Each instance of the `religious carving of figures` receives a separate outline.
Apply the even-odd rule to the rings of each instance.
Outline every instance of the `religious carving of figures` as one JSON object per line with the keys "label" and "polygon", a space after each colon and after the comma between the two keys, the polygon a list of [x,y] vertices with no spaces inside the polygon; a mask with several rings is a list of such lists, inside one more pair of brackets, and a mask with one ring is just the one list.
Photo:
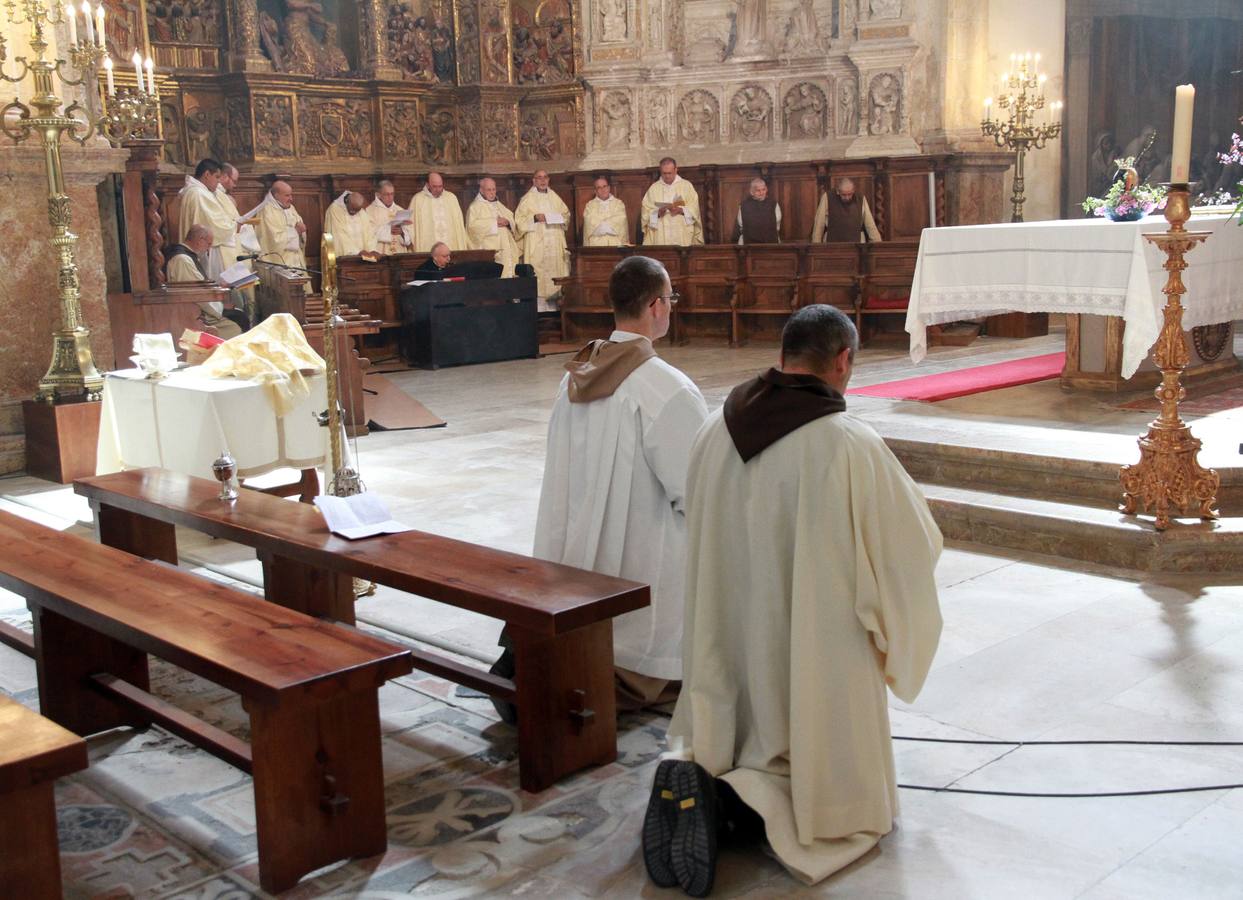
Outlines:
{"label": "religious carving of figures", "polygon": [[800,0],[799,6],[794,10],[787,24],[784,39],[785,53],[792,55],[812,55],[822,53],[820,29],[813,5],[813,0]]}
{"label": "religious carving of figures", "polygon": [[[147,21],[149,37],[151,41],[219,45],[221,38],[221,19],[220,0],[155,0],[147,4]],[[124,37],[117,35],[117,46],[132,46]],[[112,39],[112,23],[119,18],[115,16],[108,20],[108,31]]]}
{"label": "religious carving of figures", "polygon": [[519,135],[516,119],[516,110],[513,106],[503,103],[488,103],[483,105],[482,116],[483,149],[491,156],[515,158],[516,150],[516,139]]}
{"label": "religious carving of figures", "polygon": [[715,97],[703,90],[694,90],[685,95],[677,105],[679,138],[683,142],[693,144],[706,144],[719,138],[719,105]]}
{"label": "religious carving of figures", "polygon": [[767,48],[767,0],[739,0],[739,7],[736,17],[737,38],[735,52],[742,55],[750,55],[764,52]]}
{"label": "religious carving of figures", "polygon": [[627,34],[627,0],[600,0],[600,14],[601,42],[617,42],[626,40]]}
{"label": "religious carving of figures", "polygon": [[525,116],[519,134],[520,151],[524,159],[533,160],[551,160],[557,155],[556,138],[551,131],[547,115],[534,111],[528,111]]}
{"label": "religious carving of figures", "polygon": [[458,107],[457,115],[458,119],[457,138],[460,155],[460,161],[480,161],[482,157],[482,119],[479,105]]}
{"label": "religious carving of figures", "polygon": [[516,83],[555,83],[570,80],[573,73],[573,50],[568,9],[559,8],[555,3],[542,3],[533,14],[519,4],[514,4],[513,53],[514,78]]}
{"label": "religious carving of figures", "polygon": [[163,157],[165,161],[175,165],[187,165],[186,158],[181,139],[182,131],[180,112],[175,104],[162,101],[161,106],[162,129],[164,138]]}
{"label": "religious carving of figures", "polygon": [[899,134],[901,130],[899,123],[899,108],[901,96],[900,81],[891,73],[882,73],[872,79],[869,94],[870,106],[869,133],[873,135]]}
{"label": "religious carving of figures", "polygon": [[229,152],[224,158],[241,158],[253,156],[253,142],[249,102],[245,96],[229,96],[226,100],[228,144]]}
{"label": "religious carving of figures", "polygon": [[270,15],[266,12],[260,12],[259,17],[259,37],[262,48],[272,62],[273,68],[277,71],[285,71],[284,49],[281,40],[279,23]]}
{"label": "religious carving of figures", "polygon": [[870,19],[874,20],[883,19],[893,19],[901,17],[902,0],[870,0],[869,9]]}
{"label": "religious carving of figures", "polygon": [[840,11],[840,36],[849,37],[853,37],[858,17],[858,4],[857,0],[841,0]]}
{"label": "religious carving of figures", "polygon": [[[142,23],[142,8],[139,0],[104,0],[103,4],[107,10],[107,18],[105,28],[105,41],[107,48],[113,59],[128,59],[134,48],[141,45]],[[190,4],[189,0],[181,0],[179,7],[188,8]],[[58,3],[47,4],[55,9]]]}
{"label": "religious carving of figures", "polygon": [[196,107],[189,110],[185,117],[185,124],[187,157],[196,160],[208,157],[220,159],[227,157],[225,139],[225,115],[222,110],[209,108]]}
{"label": "religious carving of figures", "polygon": [[448,109],[441,109],[428,113],[423,122],[423,157],[429,163],[445,163],[450,162],[451,149],[454,130],[454,120],[452,111]]}
{"label": "religious carving of figures", "polygon": [[437,14],[433,18],[431,32],[431,41],[433,56],[433,69],[438,82],[453,84],[455,76],[455,50],[452,29],[445,22],[441,16]]}
{"label": "religious carving of figures", "polygon": [[292,100],[289,96],[256,94],[252,98],[255,126],[255,153],[259,156],[274,158],[289,158],[295,155]]}
{"label": "religious carving of figures", "polygon": [[630,142],[631,112],[630,98],[625,92],[613,91],[605,94],[601,99],[598,131],[601,137],[602,149],[627,148]]}
{"label": "religious carving of figures", "polygon": [[827,119],[828,107],[825,95],[819,87],[809,82],[803,82],[788,91],[783,102],[784,137],[791,140],[812,139],[822,139],[827,133]]}
{"label": "religious carving of figures", "polygon": [[748,85],[737,92],[732,98],[731,131],[733,139],[748,142],[771,139],[772,135],[771,122],[772,102],[767,92],[755,85]]}
{"label": "religious carving of figures", "polygon": [[281,41],[284,51],[284,71],[321,77],[332,77],[342,75],[349,71],[349,64],[337,41],[337,25],[326,18],[321,4],[315,0],[284,0],[288,11],[284,21]]}
{"label": "religious carving of figures", "polygon": [[842,136],[851,136],[856,135],[858,130],[857,107],[857,88],[854,78],[841,80],[838,85],[837,126],[837,135]]}
{"label": "religious carving of figures", "polygon": [[653,147],[661,147],[669,145],[671,132],[668,95],[664,92],[648,94],[647,145]]}
{"label": "religious carving of figures", "polygon": [[509,83],[509,42],[505,17],[506,4],[501,0],[486,0],[482,5],[483,65],[483,80],[498,83]]}
{"label": "religious carving of figures", "polygon": [[417,104],[410,101],[384,101],[382,108],[382,126],[384,155],[387,160],[412,160],[419,158],[419,121]]}

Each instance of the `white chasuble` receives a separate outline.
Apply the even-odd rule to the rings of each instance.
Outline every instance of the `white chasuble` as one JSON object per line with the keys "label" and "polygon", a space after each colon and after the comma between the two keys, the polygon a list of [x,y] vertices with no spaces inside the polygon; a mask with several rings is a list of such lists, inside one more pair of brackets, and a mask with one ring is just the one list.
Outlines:
{"label": "white chasuble", "polygon": [[[613,619],[615,665],[655,678],[674,680],[682,678],[683,593],[686,533],[684,490],[690,447],[707,411],[701,392],[687,376],[655,356],[636,367],[610,396],[584,403],[570,403],[568,395],[569,375],[562,381],[549,424],[547,452],[533,556],[651,585],[651,605]],[[647,340],[637,335],[614,331],[610,341]]]}
{"label": "white chasuble", "polygon": [[627,214],[623,201],[611,195],[606,201],[594,197],[585,205],[583,231],[585,246],[627,246],[630,242]]}
{"label": "white chasuble", "polygon": [[195,225],[203,225],[212,233],[212,247],[206,258],[208,279],[214,280],[225,267],[236,259],[236,248],[237,216],[229,209],[222,207],[216,194],[192,176],[186,176],[185,186],[179,191],[178,230],[178,241],[184,244],[189,229]]}
{"label": "white chasuble", "polygon": [[436,242],[443,242],[454,252],[469,249],[461,207],[455,195],[446,190],[438,197],[433,197],[426,187],[412,198],[409,208],[413,215],[413,252],[428,253]]}
{"label": "white chasuble", "polygon": [[305,233],[299,234],[295,226],[304,222],[294,206],[282,207],[269,193],[258,209],[259,222],[256,229],[261,251],[260,260],[304,269],[306,265],[303,249],[305,241]]}
{"label": "white chasuble", "polygon": [[[704,243],[698,196],[692,184],[678,175],[672,185],[659,179],[650,186],[643,199],[641,213],[643,225],[643,243],[651,245],[673,245],[684,246]],[[683,200],[683,210],[681,214],[668,213],[660,215],[660,204],[670,204],[679,199]]]}
{"label": "white chasuble", "polygon": [[357,256],[364,252],[375,251],[374,232],[369,215],[363,210],[351,215],[345,201],[348,192],[344,192],[332,203],[325,215],[323,232],[332,234],[334,238],[334,250],[338,257]]}
{"label": "white chasuble", "polygon": [[[565,203],[550,189],[542,192],[533,187],[521,199],[514,213],[522,248],[523,260],[533,266],[537,279],[537,291],[541,311],[546,310],[545,300],[559,290],[552,279],[569,275],[569,254],[566,241],[569,211]],[[547,220],[539,223],[533,219],[536,214],[543,214]]]}
{"label": "white chasuble", "polygon": [[922,494],[873,429],[847,412],[823,416],[788,433],[744,464],[719,410],[709,419],[695,443],[688,478],[688,551],[684,685],[668,732],[711,774],[724,778],[765,821],[766,836],[780,861],[798,878],[813,884],[858,858],[891,830],[898,807],[886,688],[908,703],[919,693],[937,648],[941,624],[933,572],[943,542]]}
{"label": "white chasuble", "polygon": [[395,202],[387,207],[377,196],[365,210],[370,223],[376,250],[385,255],[392,255],[410,251],[413,238],[413,227],[408,224],[401,226],[400,234],[392,234],[393,221],[399,213],[407,211]]}
{"label": "white chasuble", "polygon": [[[478,195],[468,209],[466,224],[470,249],[483,249],[495,251],[494,261],[503,266],[502,278],[513,277],[515,267],[521,260],[521,253],[515,238],[516,228],[514,214],[499,200],[489,201]],[[508,228],[502,227],[498,221],[502,217],[510,223]]]}

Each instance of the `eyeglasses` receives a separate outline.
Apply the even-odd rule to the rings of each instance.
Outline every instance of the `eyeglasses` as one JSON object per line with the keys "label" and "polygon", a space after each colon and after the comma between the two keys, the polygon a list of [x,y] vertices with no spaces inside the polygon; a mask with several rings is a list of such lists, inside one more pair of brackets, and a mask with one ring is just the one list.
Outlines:
{"label": "eyeglasses", "polygon": [[649,304],[649,306],[654,306],[658,300],[665,300],[670,306],[677,305],[681,298],[680,294],[676,292],[672,292],[668,295],[660,295],[653,299]]}

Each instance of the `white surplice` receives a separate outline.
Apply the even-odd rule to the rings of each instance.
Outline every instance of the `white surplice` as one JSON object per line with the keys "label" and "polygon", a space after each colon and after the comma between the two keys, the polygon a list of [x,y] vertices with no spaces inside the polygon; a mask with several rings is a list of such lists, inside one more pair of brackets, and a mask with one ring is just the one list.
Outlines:
{"label": "white surplice", "polygon": [[584,206],[583,233],[585,246],[626,246],[630,243],[627,213],[623,202],[614,195],[604,200],[594,197]]}
{"label": "white surplice", "polygon": [[409,224],[401,226],[401,233],[396,235],[392,233],[392,224],[397,215],[406,209],[395,202],[386,206],[377,195],[365,211],[371,223],[376,249],[384,255],[392,255],[400,253],[409,252],[413,237],[413,226]]}
{"label": "white surplice", "polygon": [[[566,241],[569,209],[557,194],[550,189],[541,191],[533,186],[521,199],[513,214],[522,249],[523,260],[534,268],[537,279],[537,292],[541,311],[548,309],[544,301],[559,290],[552,279],[569,276],[569,254]],[[537,222],[534,217],[538,214],[544,214],[547,221]]]}
{"label": "white surplice", "polygon": [[848,413],[829,414],[794,430],[744,464],[718,411],[705,424],[695,445],[688,476],[688,557],[684,683],[669,731],[709,773],[725,779],[764,820],[767,838],[781,862],[798,878],[813,884],[858,858],[892,828],[898,801],[885,687],[909,703],[920,691],[936,650],[941,624],[933,572],[943,541],[920,491],[872,428]]}
{"label": "white surplice", "polygon": [[[641,212],[643,227],[643,243],[650,245],[671,245],[686,246],[704,243],[698,196],[693,184],[677,175],[671,185],[658,178],[649,188],[642,201]],[[673,202],[680,198],[683,203],[683,213],[659,215],[659,204]]]}
{"label": "white surplice", "polygon": [[[614,618],[614,662],[620,667],[656,678],[674,680],[682,678],[681,649],[686,530],[684,491],[691,444],[708,411],[700,391],[686,375],[655,356],[639,365],[610,396],[584,404],[568,401],[568,376],[563,380],[552,412],[534,548],[536,557],[650,584],[652,606]],[[639,335],[615,330],[610,341],[647,340]]]}
{"label": "white surplice", "polygon": [[202,225],[211,231],[212,237],[212,247],[207,256],[207,277],[212,280],[229,264],[236,259],[236,237],[238,220],[232,209],[226,210],[219,201],[215,192],[209,189],[200,181],[192,176],[186,176],[185,184],[179,193],[178,228],[178,241],[184,243],[191,226]]}
{"label": "white surplice", "polygon": [[[489,201],[479,194],[472,202],[467,212],[466,227],[471,249],[486,249],[495,251],[494,261],[503,266],[502,277],[506,278],[513,277],[515,267],[521,260],[521,251],[515,239],[515,215],[499,200]],[[501,227],[498,221],[502,217],[510,223],[508,228]]]}
{"label": "white surplice", "polygon": [[461,207],[456,196],[446,189],[436,198],[426,186],[419,193],[415,194],[408,207],[413,216],[413,236],[412,247],[414,252],[428,253],[437,242],[444,242],[453,253],[466,250],[469,246]]}
{"label": "white surplice", "polygon": [[351,215],[346,201],[349,191],[338,196],[329,207],[325,215],[323,232],[333,234],[335,255],[339,257],[357,256],[365,252],[375,252],[374,230],[370,217],[363,208]]}

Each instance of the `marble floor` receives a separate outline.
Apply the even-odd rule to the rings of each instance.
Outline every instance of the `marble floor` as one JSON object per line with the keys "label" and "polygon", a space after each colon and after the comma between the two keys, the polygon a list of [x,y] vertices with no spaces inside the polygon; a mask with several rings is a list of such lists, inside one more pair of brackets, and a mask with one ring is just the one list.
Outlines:
{"label": "marble floor", "polygon": [[[1019,740],[1243,741],[1243,587],[1208,576],[1147,576],[962,544],[948,548],[936,570],[946,626],[932,674],[915,704],[892,704],[894,734],[905,737]],[[518,789],[513,734],[487,702],[418,672],[381,690],[390,851],[382,858],[340,864],[305,880],[289,897],[384,897],[407,896],[675,897],[647,882],[639,852],[639,825],[667,719],[656,712],[622,718],[618,762],[574,777],[537,796]],[[905,790],[898,827],[876,850],[816,888],[804,888],[761,851],[722,857],[715,897],[845,896],[889,898],[1120,898],[1243,897],[1243,789],[1120,798],[1042,799]],[[158,729],[142,733],[119,730],[90,739],[92,767],[57,787],[67,896],[223,898],[259,896],[249,778]],[[387,499],[396,517],[422,529],[524,553],[530,550],[549,408],[564,356],[434,372],[408,371],[391,377],[449,423],[445,429],[370,434],[356,443],[366,485]],[[993,791],[1067,794],[1243,783],[1243,747],[1165,745],[1007,746],[899,741],[894,744],[902,784]],[[894,433],[968,436],[1000,421],[1033,430],[1005,440],[1079,441],[1087,435],[1135,435],[1152,415],[1118,408],[1118,400],[1066,395],[1049,382],[932,405],[852,398],[851,408]],[[383,589],[357,606],[364,627],[485,663],[494,658],[498,622]],[[916,370],[898,348],[864,350],[856,367],[856,384],[867,384],[1061,349],[1056,335],[1024,341],[981,340],[969,348],[939,348]],[[719,406],[730,387],[774,361],[773,347],[729,349],[689,346],[661,351],[700,384],[711,407]],[[67,531],[89,534],[90,510],[67,489],[22,476],[0,479],[0,507]],[[220,727],[244,735],[245,719],[235,697],[161,663],[152,675],[156,691]],[[183,565],[254,590],[260,574],[252,555],[235,545],[182,534]],[[37,708],[35,672],[31,661],[0,646],[0,689]],[[0,619],[27,623],[20,599],[0,593]]]}

